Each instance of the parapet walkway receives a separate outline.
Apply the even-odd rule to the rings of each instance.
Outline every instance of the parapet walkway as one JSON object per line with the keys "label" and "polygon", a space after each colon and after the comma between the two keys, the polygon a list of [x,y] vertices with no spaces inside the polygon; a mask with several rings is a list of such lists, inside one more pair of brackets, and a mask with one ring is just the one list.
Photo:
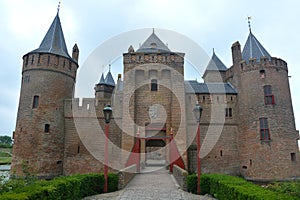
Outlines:
{"label": "parapet walkway", "polygon": [[122,190],[116,192],[97,195],[84,198],[84,200],[108,200],[110,199],[123,200],[157,200],[213,200],[214,198],[207,196],[194,195],[183,191],[177,187],[175,182],[173,178],[166,169],[163,168],[155,170],[155,168],[147,168],[145,173],[145,169],[142,173],[136,175],[132,181]]}

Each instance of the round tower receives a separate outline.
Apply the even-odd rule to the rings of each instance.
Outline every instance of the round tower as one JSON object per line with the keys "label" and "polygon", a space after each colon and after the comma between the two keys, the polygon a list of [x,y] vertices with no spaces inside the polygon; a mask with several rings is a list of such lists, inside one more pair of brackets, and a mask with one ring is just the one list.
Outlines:
{"label": "round tower", "polygon": [[235,76],[239,77],[237,86],[239,99],[238,101],[239,119],[239,132],[238,139],[239,143],[240,167],[241,174],[247,179],[259,181],[284,180],[300,176],[299,163],[299,153],[297,139],[298,134],[296,130],[292,104],[289,84],[287,63],[281,59],[269,56],[270,55],[251,32],[250,33],[242,53],[242,61],[234,64]]}
{"label": "round tower", "polygon": [[78,65],[77,61],[79,51],[76,44],[75,53],[73,49],[73,58],[69,56],[65,42],[58,13],[38,49],[30,52],[23,56],[22,80],[19,104],[16,127],[14,134],[14,142],[11,172],[18,176],[35,175],[42,178],[50,178],[63,174],[64,131],[64,100],[73,98],[74,91],[74,87]]}

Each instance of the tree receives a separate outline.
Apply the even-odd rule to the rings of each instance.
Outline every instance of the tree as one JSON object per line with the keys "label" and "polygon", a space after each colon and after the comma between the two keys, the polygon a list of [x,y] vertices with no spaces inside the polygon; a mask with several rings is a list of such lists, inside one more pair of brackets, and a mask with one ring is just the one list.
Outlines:
{"label": "tree", "polygon": [[10,136],[0,136],[0,144],[12,145],[12,140]]}

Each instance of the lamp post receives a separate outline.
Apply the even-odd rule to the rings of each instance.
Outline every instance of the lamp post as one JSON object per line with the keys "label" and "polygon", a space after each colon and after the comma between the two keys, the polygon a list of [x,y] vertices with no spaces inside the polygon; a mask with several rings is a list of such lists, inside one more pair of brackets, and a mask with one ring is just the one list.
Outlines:
{"label": "lamp post", "polygon": [[173,151],[174,151],[172,142],[173,138],[173,131],[171,126],[170,133],[169,148],[170,156],[169,154],[170,159],[169,157],[170,163],[169,172],[172,173],[173,173]]}
{"label": "lamp post", "polygon": [[141,148],[141,143],[140,134],[139,127],[136,135],[138,144],[137,160],[137,173],[140,173],[140,162]]}
{"label": "lamp post", "polygon": [[197,136],[196,134],[197,140],[197,192],[199,195],[201,191],[200,184],[201,169],[200,152],[201,145],[200,140],[200,121],[203,109],[198,103],[197,103],[193,110],[194,115],[197,123]]}
{"label": "lamp post", "polygon": [[103,112],[106,125],[105,130],[105,139],[104,160],[104,180],[105,178],[104,187],[104,192],[107,192],[108,190],[108,139],[109,125],[112,113],[112,109],[110,105],[108,104],[103,108]]}

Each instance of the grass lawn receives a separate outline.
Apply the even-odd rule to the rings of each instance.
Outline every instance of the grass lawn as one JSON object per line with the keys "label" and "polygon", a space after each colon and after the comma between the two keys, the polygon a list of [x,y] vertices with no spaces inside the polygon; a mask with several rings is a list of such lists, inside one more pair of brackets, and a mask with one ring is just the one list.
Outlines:
{"label": "grass lawn", "polygon": [[0,157],[0,165],[10,164],[12,159],[11,157]]}
{"label": "grass lawn", "polygon": [[11,157],[12,149],[13,148],[0,148],[0,165],[10,164],[12,159]]}

